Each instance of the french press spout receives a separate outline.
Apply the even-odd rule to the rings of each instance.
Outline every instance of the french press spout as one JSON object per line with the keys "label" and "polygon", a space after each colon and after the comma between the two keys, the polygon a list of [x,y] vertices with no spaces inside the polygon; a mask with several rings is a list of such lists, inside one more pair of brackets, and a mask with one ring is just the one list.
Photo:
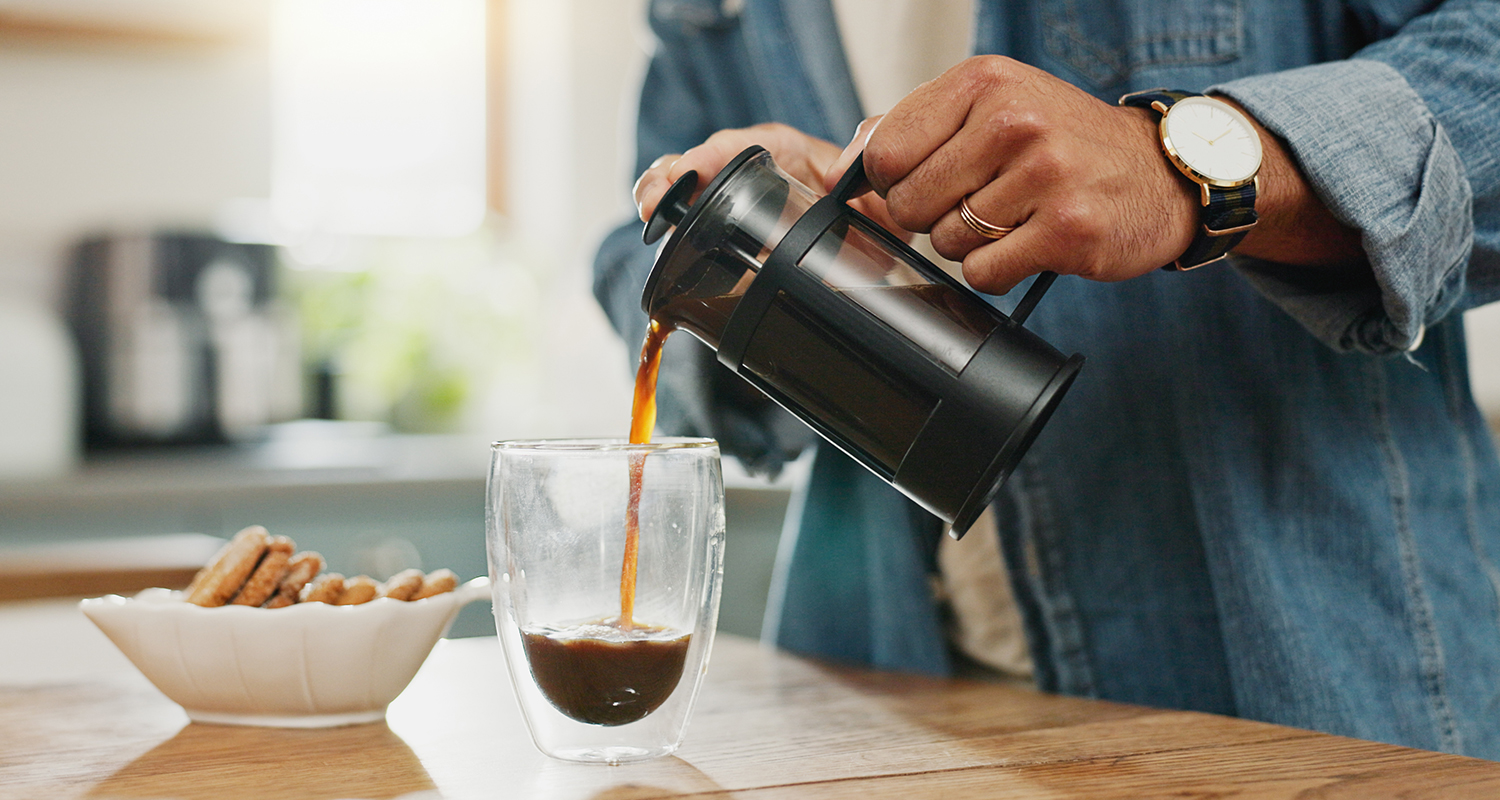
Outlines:
{"label": "french press spout", "polygon": [[963,534],[993,498],[1062,399],[1084,362],[1082,355],[1065,356],[1022,325],[1056,275],[1043,273],[1007,316],[847,203],[865,186],[862,158],[856,159],[832,194],[822,198],[779,169],[765,149],[752,145],[730,161],[691,204],[698,175],[688,172],[666,192],[644,231],[647,245],[675,227],[659,252],[641,299],[645,313],[693,334],[716,351],[719,360],[853,458]]}

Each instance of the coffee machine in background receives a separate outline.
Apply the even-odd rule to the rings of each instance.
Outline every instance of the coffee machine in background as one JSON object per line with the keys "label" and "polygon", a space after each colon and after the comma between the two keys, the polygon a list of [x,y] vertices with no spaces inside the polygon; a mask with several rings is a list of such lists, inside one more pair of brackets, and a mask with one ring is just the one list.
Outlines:
{"label": "coffee machine in background", "polygon": [[73,250],[68,315],[78,347],[83,377],[84,440],[87,447],[228,442],[252,437],[264,424],[298,417],[302,406],[299,342],[294,316],[276,299],[274,249],[268,245],[231,243],[206,234],[176,232],[96,235],[80,240]]}

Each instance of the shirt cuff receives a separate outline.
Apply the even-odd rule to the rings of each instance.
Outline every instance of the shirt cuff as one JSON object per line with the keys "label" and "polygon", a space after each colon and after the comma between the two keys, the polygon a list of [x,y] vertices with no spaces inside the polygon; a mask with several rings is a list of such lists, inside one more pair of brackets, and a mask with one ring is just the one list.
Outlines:
{"label": "shirt cuff", "polygon": [[1322,64],[1224,83],[1209,90],[1235,100],[1287,145],[1308,183],[1338,220],[1359,231],[1374,281],[1332,280],[1319,270],[1242,258],[1234,263],[1257,290],[1284,309],[1321,340],[1337,350],[1382,354],[1416,349],[1427,326],[1442,318],[1463,292],[1465,266],[1473,243],[1472,193],[1458,153],[1421,98],[1395,69],[1382,62],[1356,59]]}

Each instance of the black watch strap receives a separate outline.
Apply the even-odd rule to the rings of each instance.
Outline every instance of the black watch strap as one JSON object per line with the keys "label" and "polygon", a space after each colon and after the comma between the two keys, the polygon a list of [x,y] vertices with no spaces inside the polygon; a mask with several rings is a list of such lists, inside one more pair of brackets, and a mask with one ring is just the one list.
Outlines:
{"label": "black watch strap", "polygon": [[[1169,270],[1190,270],[1222,259],[1239,243],[1258,220],[1255,204],[1258,181],[1253,181],[1243,186],[1227,189],[1198,183],[1202,193],[1201,227],[1186,251],[1172,264],[1162,267]],[[1200,94],[1181,90],[1157,89],[1123,95],[1119,101],[1120,105],[1151,108],[1164,115],[1167,109],[1181,99]]]}

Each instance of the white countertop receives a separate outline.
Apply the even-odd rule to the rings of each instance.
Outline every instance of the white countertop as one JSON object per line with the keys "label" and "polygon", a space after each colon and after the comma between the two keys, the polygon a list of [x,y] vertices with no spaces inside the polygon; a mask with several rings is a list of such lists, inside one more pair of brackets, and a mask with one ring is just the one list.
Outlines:
{"label": "white countertop", "polygon": [[0,640],[6,644],[0,648],[0,686],[35,686],[65,684],[105,677],[133,677],[146,681],[122,653],[78,609],[79,598],[0,602]]}

